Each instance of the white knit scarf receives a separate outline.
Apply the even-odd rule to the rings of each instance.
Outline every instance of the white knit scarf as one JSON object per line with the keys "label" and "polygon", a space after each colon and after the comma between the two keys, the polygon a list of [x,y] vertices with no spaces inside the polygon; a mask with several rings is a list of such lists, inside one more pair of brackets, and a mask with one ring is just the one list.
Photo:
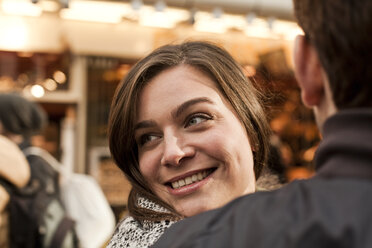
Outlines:
{"label": "white knit scarf", "polygon": [[[148,247],[154,244],[160,237],[165,231],[168,228],[176,222],[167,220],[155,222],[151,221],[144,221],[142,224],[130,216],[128,216],[120,221],[112,238],[106,248],[122,248],[126,247],[133,248],[143,248]],[[168,210],[149,200],[142,197],[141,196],[138,200],[139,206],[159,212],[168,212]]]}

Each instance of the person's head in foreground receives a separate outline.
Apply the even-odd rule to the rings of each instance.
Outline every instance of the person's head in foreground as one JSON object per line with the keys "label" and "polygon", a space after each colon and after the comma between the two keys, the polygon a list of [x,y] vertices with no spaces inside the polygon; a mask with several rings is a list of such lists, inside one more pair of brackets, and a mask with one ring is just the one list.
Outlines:
{"label": "person's head in foreground", "polygon": [[[255,182],[267,157],[268,128],[265,115],[259,100],[258,92],[244,74],[241,68],[226,51],[215,45],[203,42],[188,42],[178,45],[167,45],[159,48],[133,66],[123,82],[119,85],[112,102],[109,124],[109,143],[114,160],[129,179],[133,187],[128,200],[129,213],[138,220],[161,220],[167,218],[173,220],[195,215],[201,212],[219,207],[235,198],[255,191]],[[166,213],[155,212],[138,205],[138,197],[144,197],[166,208]]]}
{"label": "person's head in foreground", "polygon": [[313,107],[319,128],[322,129],[324,121],[338,110],[372,106],[372,83],[371,54],[372,40],[370,35],[372,28],[372,0],[326,0],[294,0],[295,17],[306,35],[297,37],[294,53],[297,79],[301,88],[303,104]]}
{"label": "person's head in foreground", "polygon": [[317,247],[372,247],[372,197],[372,119],[372,41],[371,37],[372,23],[372,0],[294,0],[294,9],[299,25],[303,28],[305,35],[297,37],[294,54],[295,71],[301,90],[303,103],[314,109],[318,126],[323,134],[322,139],[314,158],[314,164],[316,168],[316,176],[310,179],[295,181],[276,191],[252,194],[233,202],[218,210],[206,212],[175,224],[160,239],[153,247]]}

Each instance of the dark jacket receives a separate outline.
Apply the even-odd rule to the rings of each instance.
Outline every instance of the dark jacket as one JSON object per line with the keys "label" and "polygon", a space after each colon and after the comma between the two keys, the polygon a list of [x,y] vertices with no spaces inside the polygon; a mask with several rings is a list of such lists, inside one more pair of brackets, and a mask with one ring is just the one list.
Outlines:
{"label": "dark jacket", "polygon": [[241,197],[221,208],[186,219],[172,226],[153,247],[270,247],[302,247],[316,248],[328,247],[372,247],[372,110],[354,109],[340,112],[327,120],[324,127],[323,138],[316,155],[315,162],[317,169],[317,175],[309,180],[296,181],[278,190],[271,192],[261,192]]}

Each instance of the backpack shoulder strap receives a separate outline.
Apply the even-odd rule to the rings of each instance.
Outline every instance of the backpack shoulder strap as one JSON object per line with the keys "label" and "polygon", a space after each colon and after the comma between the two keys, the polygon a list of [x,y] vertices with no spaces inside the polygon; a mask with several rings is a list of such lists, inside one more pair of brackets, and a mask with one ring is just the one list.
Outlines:
{"label": "backpack shoulder strap", "polygon": [[24,149],[23,152],[25,155],[27,157],[32,155],[41,157],[43,159],[49,164],[50,164],[52,168],[58,172],[61,172],[61,164],[48,152],[41,148],[32,146]]}
{"label": "backpack shoulder strap", "polygon": [[63,218],[61,222],[60,222],[52,239],[50,244],[50,248],[60,248],[62,245],[65,238],[69,231],[73,230],[75,223],[72,219],[68,218]]}

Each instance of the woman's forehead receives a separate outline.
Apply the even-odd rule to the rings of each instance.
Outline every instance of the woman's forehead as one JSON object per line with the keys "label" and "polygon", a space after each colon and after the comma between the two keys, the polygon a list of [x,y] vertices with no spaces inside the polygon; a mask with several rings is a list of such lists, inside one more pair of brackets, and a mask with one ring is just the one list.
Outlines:
{"label": "woman's forehead", "polygon": [[177,67],[166,70],[159,74],[147,83],[141,91],[139,95],[137,110],[145,105],[149,105],[154,102],[177,102],[186,100],[191,97],[214,96],[212,95],[221,96],[220,91],[215,82],[206,74],[194,69],[194,68],[182,66]]}

